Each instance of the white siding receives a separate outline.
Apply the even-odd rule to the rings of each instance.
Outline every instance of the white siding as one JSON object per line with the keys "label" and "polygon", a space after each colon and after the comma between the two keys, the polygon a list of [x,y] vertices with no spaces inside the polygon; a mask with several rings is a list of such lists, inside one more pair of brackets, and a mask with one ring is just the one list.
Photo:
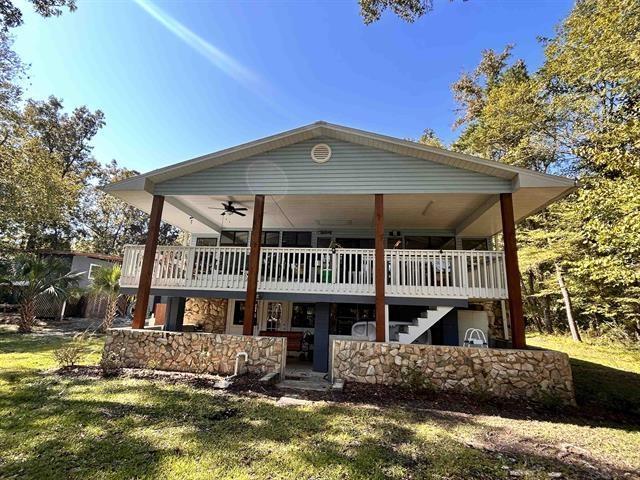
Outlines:
{"label": "white siding", "polygon": [[[164,195],[219,195],[282,194],[381,193],[445,193],[449,192],[486,193],[511,192],[511,180],[504,179],[462,169],[329,138],[317,138],[278,149],[159,183],[155,187],[154,193]],[[312,161],[310,155],[311,148],[318,143],[328,143],[332,149],[332,157],[327,163],[317,164]]]}

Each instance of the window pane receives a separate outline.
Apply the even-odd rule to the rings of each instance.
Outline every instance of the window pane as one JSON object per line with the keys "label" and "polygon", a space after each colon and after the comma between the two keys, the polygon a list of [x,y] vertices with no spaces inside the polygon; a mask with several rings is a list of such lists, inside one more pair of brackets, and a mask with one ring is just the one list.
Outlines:
{"label": "window pane", "polygon": [[243,301],[237,301],[236,300],[235,305],[233,320],[233,324],[236,325],[243,325],[244,319],[245,302]]}
{"label": "window pane", "polygon": [[488,250],[488,243],[486,238],[464,238],[461,240],[462,250],[481,250],[485,251]]}
{"label": "window pane", "polygon": [[297,238],[297,246],[300,247],[311,247],[311,240],[312,236],[311,232],[299,232]]}
{"label": "window pane", "polygon": [[431,248],[435,250],[454,250],[456,247],[456,239],[452,237],[430,237]]}
{"label": "window pane", "polygon": [[455,249],[455,237],[438,237],[434,236],[430,238],[430,248],[435,249],[450,250]]}
{"label": "window pane", "polygon": [[429,237],[425,236],[406,236],[405,239],[405,244],[404,249],[429,249],[430,247]]}
{"label": "window pane", "polygon": [[331,238],[329,237],[318,237],[317,240],[317,248],[329,248],[329,247],[331,243]]}
{"label": "window pane", "polygon": [[234,245],[237,246],[247,246],[248,244],[249,234],[250,233],[245,231],[241,232],[240,231],[235,233],[235,240]]}
{"label": "window pane", "polygon": [[234,231],[223,231],[221,234],[220,244],[223,245],[234,245],[235,233]]}
{"label": "window pane", "polygon": [[279,237],[280,233],[278,232],[263,232],[262,245],[262,246],[269,247],[278,247],[279,245]]}
{"label": "window pane", "polygon": [[217,246],[218,238],[213,237],[215,238],[197,238],[196,241],[196,246]]}
{"label": "window pane", "polygon": [[289,231],[287,232],[283,232],[282,245],[284,247],[311,247],[311,232],[293,232]]}
{"label": "window pane", "polygon": [[315,305],[307,303],[294,303],[293,305],[291,326],[301,328],[313,328],[315,320]]}

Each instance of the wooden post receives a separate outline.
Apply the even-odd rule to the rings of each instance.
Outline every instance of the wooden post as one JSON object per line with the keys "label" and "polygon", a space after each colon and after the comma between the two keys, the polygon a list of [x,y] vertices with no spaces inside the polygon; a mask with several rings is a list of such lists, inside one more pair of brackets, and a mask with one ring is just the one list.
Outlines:
{"label": "wooden post", "polygon": [[376,324],[376,342],[384,342],[386,338],[386,334],[385,330],[386,326],[385,286],[386,266],[384,248],[384,207],[382,194],[375,194],[375,290]]}
{"label": "wooden post", "polygon": [[143,257],[138,288],[136,298],[135,312],[131,328],[140,329],[144,328],[146,318],[146,314],[151,287],[156,251],[158,240],[164,200],[164,196],[154,195],[151,210],[148,230]]}
{"label": "wooden post", "polygon": [[262,232],[264,209],[264,195],[256,195],[254,203],[253,222],[250,244],[248,276],[243,325],[243,335],[252,335],[253,331],[253,321],[256,302],[258,277]]}
{"label": "wooden post", "polygon": [[501,214],[505,254],[505,262],[507,281],[509,312],[511,324],[511,335],[513,348],[526,348],[525,331],[524,324],[521,287],[517,253],[517,247],[513,206],[512,193],[502,193],[500,196]]}

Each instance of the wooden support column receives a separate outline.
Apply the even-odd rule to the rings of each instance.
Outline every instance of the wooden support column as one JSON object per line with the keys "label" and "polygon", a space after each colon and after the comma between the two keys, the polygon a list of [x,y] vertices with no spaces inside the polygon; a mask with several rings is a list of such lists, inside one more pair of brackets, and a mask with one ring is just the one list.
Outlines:
{"label": "wooden support column", "polygon": [[505,255],[505,263],[507,282],[509,313],[511,324],[511,335],[513,348],[526,348],[525,331],[523,314],[522,297],[517,251],[517,247],[512,194],[503,192],[500,196],[501,215]]}
{"label": "wooden support column", "polygon": [[384,249],[384,206],[382,194],[375,194],[375,290],[376,324],[376,342],[384,342],[386,338],[386,318],[385,295],[385,288],[386,266]]}
{"label": "wooden support column", "polygon": [[262,232],[264,209],[264,195],[256,195],[254,203],[253,221],[250,244],[249,265],[243,325],[243,335],[252,335],[253,331],[253,321],[256,302],[257,292],[258,275],[260,262],[260,255]]}
{"label": "wooden support column", "polygon": [[157,245],[158,241],[164,201],[164,196],[154,195],[153,198],[148,230],[143,257],[138,288],[136,296],[136,302],[134,315],[132,324],[132,328],[136,329],[140,329],[144,328],[151,286]]}

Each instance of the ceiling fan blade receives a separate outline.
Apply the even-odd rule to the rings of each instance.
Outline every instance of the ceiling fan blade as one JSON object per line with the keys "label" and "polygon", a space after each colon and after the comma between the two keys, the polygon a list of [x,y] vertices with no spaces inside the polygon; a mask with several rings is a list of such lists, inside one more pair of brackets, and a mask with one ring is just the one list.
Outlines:
{"label": "ceiling fan blade", "polygon": [[214,207],[207,207],[208,209],[219,210],[225,210],[224,208]]}
{"label": "ceiling fan blade", "polygon": [[245,211],[249,209],[245,207],[244,207],[235,207],[233,208],[237,211]]}
{"label": "ceiling fan blade", "polygon": [[235,213],[238,215],[242,216],[243,217],[247,216],[246,215],[246,214],[236,211]]}

